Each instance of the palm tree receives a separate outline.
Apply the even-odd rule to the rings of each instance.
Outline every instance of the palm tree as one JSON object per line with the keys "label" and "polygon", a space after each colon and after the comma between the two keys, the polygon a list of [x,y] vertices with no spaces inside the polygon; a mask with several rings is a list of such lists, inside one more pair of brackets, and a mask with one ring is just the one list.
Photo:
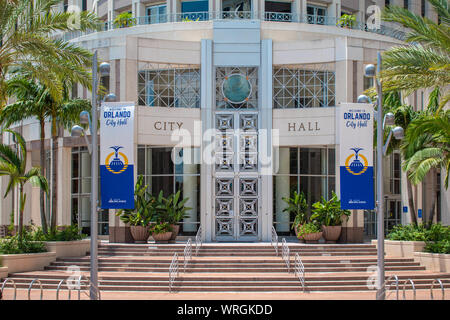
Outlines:
{"label": "palm tree", "polygon": [[[52,208],[50,226],[51,230],[56,229],[57,201],[57,141],[59,137],[59,132],[61,127],[68,128],[77,120],[81,111],[91,109],[89,100],[80,99],[70,99],[69,96],[68,84],[63,84],[63,96],[61,101],[54,100],[48,88],[43,85],[36,83],[22,75],[20,75],[8,81],[8,92],[17,98],[16,102],[8,105],[3,109],[0,115],[0,123],[7,127],[13,124],[28,118],[37,118],[40,124],[40,166],[45,173],[45,125],[46,119],[50,119],[51,123],[52,153],[52,176],[51,180],[52,194]],[[44,205],[45,195],[41,192],[40,202],[41,210],[41,222],[44,232],[47,232],[47,224]]]}
{"label": "palm tree", "polygon": [[17,147],[15,148],[4,144],[0,144],[0,176],[9,176],[9,182],[4,196],[5,198],[14,187],[18,186],[19,190],[19,213],[18,217],[19,243],[22,243],[23,231],[23,216],[26,199],[26,195],[24,192],[24,186],[29,180],[33,185],[38,186],[46,192],[47,192],[48,188],[47,182],[44,176],[41,175],[40,168],[36,167],[31,168],[29,171],[26,171],[27,153],[25,141],[19,133],[9,130],[4,130],[12,134],[17,142]]}
{"label": "palm tree", "polygon": [[[386,7],[383,13],[383,17],[384,21],[397,22],[410,31],[406,39],[411,45],[394,47],[384,53],[383,58],[382,72],[380,74],[380,79],[383,84],[383,90],[389,91],[394,90],[404,90],[408,94],[418,89],[429,88],[447,90],[450,80],[450,9],[448,0],[427,0],[439,15],[441,19],[440,25],[434,22],[425,17],[422,17],[400,7],[394,6]],[[449,92],[443,92],[438,113],[446,104],[450,98]]]}
{"label": "palm tree", "polygon": [[[435,212],[434,208],[437,200],[435,194],[436,183],[435,178],[437,169],[442,169],[446,171],[446,175],[444,181],[445,188],[448,189],[448,185],[450,166],[450,109],[437,115],[425,114],[412,121],[406,132],[405,139],[405,145],[409,144],[416,147],[406,160],[404,165],[405,169],[409,174],[409,177],[415,185],[423,181],[430,171],[432,179],[431,184],[433,199],[432,205],[426,221],[432,221]],[[410,150],[415,147],[409,147]]]}
{"label": "palm tree", "polygon": [[91,66],[91,53],[87,50],[50,36],[53,32],[84,31],[91,29],[98,29],[100,24],[98,18],[92,13],[86,11],[79,13],[79,25],[68,23],[74,19],[74,13],[64,12],[55,12],[54,7],[61,3],[61,0],[0,0],[0,59],[0,109],[6,102],[6,82],[7,74],[16,67],[24,68],[34,78],[47,87],[54,99],[58,99],[63,89],[60,82],[56,81],[58,73],[89,88],[90,80],[86,71],[76,66]]}
{"label": "palm tree", "polygon": [[[51,103],[51,98],[48,90],[44,87],[22,76],[19,76],[12,79],[7,82],[7,94],[10,96],[15,96],[17,102],[5,106],[0,114],[0,124],[7,128],[12,124],[19,122],[27,118],[35,117],[40,122],[40,167],[43,174],[45,171],[45,132],[46,110],[46,106]],[[41,188],[40,193],[40,207],[41,223],[44,233],[47,234],[47,221],[45,211],[45,192]]]}

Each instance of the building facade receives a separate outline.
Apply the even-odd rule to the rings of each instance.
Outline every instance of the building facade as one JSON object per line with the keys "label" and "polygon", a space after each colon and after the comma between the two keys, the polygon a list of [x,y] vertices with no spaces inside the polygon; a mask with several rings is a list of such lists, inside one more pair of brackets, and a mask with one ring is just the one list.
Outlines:
{"label": "building facade", "polygon": [[[184,197],[189,197],[188,206],[192,208],[182,224],[181,236],[193,236],[202,225],[204,241],[270,241],[272,226],[282,235],[291,235],[292,217],[282,211],[287,205],[282,199],[295,191],[305,193],[309,205],[331,195],[334,190],[339,196],[339,132],[336,118],[340,103],[354,103],[359,95],[373,84],[363,74],[365,65],[376,62],[376,53],[402,43],[404,32],[397,27],[383,23],[377,28],[372,28],[373,11],[368,7],[375,4],[382,8],[385,4],[362,0],[278,1],[243,0],[175,1],[101,0],[97,1],[67,1],[59,10],[94,10],[104,22],[103,31],[59,35],[67,40],[99,53],[100,60],[111,63],[111,76],[100,79],[107,91],[115,93],[119,101],[133,101],[136,106],[135,129],[135,176],[143,175],[154,195],[163,190],[165,195],[181,190]],[[58,163],[58,225],[78,224],[89,234],[90,216],[90,158],[84,139],[71,137],[68,130],[60,133],[58,145],[58,159],[48,159]],[[385,158],[384,188],[386,195],[385,229],[400,223],[408,223],[409,219],[405,177],[401,170],[401,154],[395,153]],[[416,207],[428,212],[431,208],[433,192],[438,192],[435,220],[449,224],[450,194],[443,187],[443,174],[414,187]],[[343,226],[341,242],[361,242],[376,235],[375,213],[353,210],[351,217]],[[132,240],[128,230],[112,210],[99,213],[99,232],[113,242],[126,242]],[[17,125],[29,144],[30,164],[39,165],[39,127],[36,121],[29,119]],[[26,210],[26,222],[39,223],[39,190],[28,186],[29,199]],[[413,0],[401,2],[396,0],[389,4],[408,6],[411,11],[438,19],[427,3]],[[14,194],[2,200],[0,208],[0,225],[8,225],[17,200]],[[418,110],[426,105],[428,91],[419,91],[404,99]],[[73,86],[72,97],[90,98],[89,91],[81,86]],[[356,22],[350,25],[343,25],[340,19],[343,14],[354,15]],[[128,11],[132,17],[120,22],[118,17]],[[6,188],[6,178],[1,179],[0,192]],[[4,142],[9,143],[9,136],[3,135]]]}

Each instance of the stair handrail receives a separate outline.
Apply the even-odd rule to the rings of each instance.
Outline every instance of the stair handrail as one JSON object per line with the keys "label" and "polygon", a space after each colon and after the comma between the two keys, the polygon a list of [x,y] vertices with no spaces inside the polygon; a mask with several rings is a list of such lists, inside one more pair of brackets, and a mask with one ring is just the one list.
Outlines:
{"label": "stair handrail", "polygon": [[[81,284],[83,277],[87,283],[86,285],[89,286],[90,289],[92,286],[98,295],[98,300],[101,300],[101,294],[100,289],[96,286],[84,275],[80,275],[78,278],[78,284],[77,288],[78,292],[78,300],[81,300]],[[82,292],[84,293],[88,296],[89,296],[86,292]]]}
{"label": "stair handrail", "polygon": [[44,299],[43,298],[43,289],[41,281],[37,278],[36,278],[32,280],[28,288],[28,300],[31,300],[31,290],[35,282],[39,284],[40,288],[40,300]]}
{"label": "stair handrail", "polygon": [[434,279],[431,285],[430,290],[430,296],[431,300],[434,300],[433,293],[434,286],[436,282],[440,284],[442,295],[442,300],[446,299],[445,298],[445,289],[441,280],[442,279]]}
{"label": "stair handrail", "polygon": [[413,290],[414,295],[412,296],[414,297],[413,300],[416,300],[416,290],[415,285],[412,279],[409,278],[404,281],[402,292],[403,291],[402,297],[403,295],[403,300],[406,300],[406,285],[409,281],[410,282]]}
{"label": "stair handrail", "polygon": [[385,292],[387,291],[386,288],[386,283],[388,286],[389,291],[390,289],[392,284],[391,283],[387,284],[392,278],[395,279],[396,291],[396,299],[399,300],[399,280],[397,275],[392,275],[386,279],[383,285],[384,289],[385,287]]}
{"label": "stair handrail", "polygon": [[290,271],[290,250],[288,246],[285,238],[283,238],[282,241],[282,259],[284,260],[288,270],[288,274]]}
{"label": "stair handrail", "polygon": [[1,289],[2,296],[3,298],[4,288],[6,284],[6,283],[11,282],[13,285],[14,289],[14,293],[13,300],[16,300],[16,296],[17,290],[16,284],[14,280],[9,278],[6,278],[3,282]]}
{"label": "stair handrail", "polygon": [[192,242],[191,238],[189,238],[185,246],[184,251],[184,258],[183,263],[184,261],[184,266],[183,271],[186,272],[186,268],[188,263],[192,258]]}
{"label": "stair handrail", "polygon": [[68,300],[71,300],[71,293],[72,289],[67,285],[67,279],[64,279],[60,281],[57,287],[56,294],[56,300],[59,300],[59,292],[64,282],[66,282],[67,290],[69,291],[68,296]]}
{"label": "stair handrail", "polygon": [[178,257],[178,253],[174,253],[171,263],[169,267],[169,292],[173,292],[172,291],[173,284],[175,280],[179,273]]}
{"label": "stair handrail", "polygon": [[273,225],[272,228],[272,233],[271,240],[271,244],[274,248],[277,256],[278,256],[278,236],[275,228],[274,227]]}
{"label": "stair handrail", "polygon": [[203,227],[199,226],[195,239],[195,246],[196,250],[195,254],[198,255],[198,252],[200,248],[202,245],[202,228]]}
{"label": "stair handrail", "polygon": [[305,293],[305,286],[306,288],[305,281],[305,270],[304,265],[298,253],[295,253],[295,259],[294,270],[294,274],[298,277],[301,284],[302,284],[302,288]]}

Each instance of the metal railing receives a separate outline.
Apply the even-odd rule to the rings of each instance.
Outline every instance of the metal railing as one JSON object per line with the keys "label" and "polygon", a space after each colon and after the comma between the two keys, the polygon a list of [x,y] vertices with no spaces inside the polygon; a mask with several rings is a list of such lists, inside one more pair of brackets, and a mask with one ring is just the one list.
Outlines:
{"label": "metal railing", "polygon": [[303,291],[305,291],[306,284],[305,283],[305,269],[301,259],[298,253],[296,253],[295,256],[294,269],[294,273],[298,278],[302,286]]}
{"label": "metal railing", "polygon": [[271,245],[274,247],[277,257],[278,255],[278,236],[275,228],[272,225]]}
{"label": "metal railing", "polygon": [[434,286],[437,283],[439,283],[441,288],[442,296],[442,300],[445,300],[445,289],[443,284],[441,280],[442,279],[434,279],[431,285],[430,290],[430,296],[431,300],[434,300],[433,292]]}
{"label": "metal railing", "polygon": [[196,250],[195,254],[198,255],[198,252],[200,248],[201,247],[203,242],[202,241],[202,228],[203,227],[199,226],[195,239],[195,250]]}
{"label": "metal railing", "polygon": [[1,289],[1,295],[3,298],[4,294],[3,295],[5,286],[8,282],[11,282],[14,288],[14,291],[13,300],[16,300],[17,288],[14,280],[9,278],[6,278],[3,282]]}
{"label": "metal railing", "polygon": [[282,240],[282,259],[284,260],[288,270],[289,273],[290,271],[290,250],[284,237]]}
{"label": "metal railing", "polygon": [[406,300],[406,286],[408,282],[412,284],[411,285],[413,290],[413,299],[416,300],[416,290],[414,282],[413,283],[412,279],[406,279],[404,282],[402,290],[403,291],[402,296],[403,296],[403,300]]}
{"label": "metal railing", "polygon": [[67,279],[64,279],[60,281],[57,287],[56,294],[56,300],[59,300],[59,292],[64,282],[66,282],[66,286],[68,291],[68,300],[71,300],[71,292],[72,290],[67,283]]}
{"label": "metal railing", "polygon": [[42,284],[40,280],[36,278],[32,280],[28,288],[28,300],[31,300],[31,290],[35,282],[39,284],[40,288],[40,300],[44,299],[43,298],[43,289]]}
{"label": "metal railing", "polygon": [[178,259],[178,255],[179,254],[175,253],[172,259],[169,269],[169,292],[172,292],[172,288],[175,280],[179,273],[179,266]]}
{"label": "metal railing", "polygon": [[184,251],[184,258],[183,263],[184,261],[184,266],[183,271],[186,272],[186,268],[188,263],[192,258],[192,242],[191,238],[189,238],[185,246]]}
{"label": "metal railing", "polygon": [[384,25],[377,29],[370,29],[366,23],[359,22],[355,22],[350,25],[342,25],[340,19],[335,17],[316,15],[276,12],[232,11],[212,11],[208,12],[172,13],[129,18],[125,24],[120,24],[113,21],[104,22],[100,24],[98,30],[90,30],[83,32],[78,31],[56,34],[55,37],[68,41],[81,36],[96,32],[139,26],[178,22],[193,22],[217,20],[228,20],[232,19],[245,20],[258,20],[276,22],[290,22],[329,26],[363,31],[375,33],[392,37],[400,40],[404,40],[406,36],[403,30]]}
{"label": "metal railing", "polygon": [[[387,279],[386,279],[383,285],[385,289],[385,293],[388,290],[390,290],[392,283],[392,279],[396,280],[395,281],[396,291],[396,299],[399,300],[399,280],[397,275],[392,275]],[[385,300],[386,299],[389,297],[390,293],[386,296]],[[388,286],[387,288],[386,290],[386,286]]]}

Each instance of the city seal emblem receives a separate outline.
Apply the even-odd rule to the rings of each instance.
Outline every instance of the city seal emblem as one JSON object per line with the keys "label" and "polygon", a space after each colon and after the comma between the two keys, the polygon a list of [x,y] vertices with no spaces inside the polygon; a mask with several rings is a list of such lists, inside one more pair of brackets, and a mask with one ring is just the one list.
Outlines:
{"label": "city seal emblem", "polygon": [[[115,151],[113,152],[112,152],[106,157],[105,162],[105,166],[108,171],[115,174],[119,174],[123,172],[127,169],[128,165],[128,159],[124,153],[118,151],[124,147],[120,146],[111,146],[113,147],[109,147]],[[111,160],[109,159],[114,156],[115,157]]]}
{"label": "city seal emblem", "polygon": [[[351,148],[354,152],[346,158],[345,165],[346,170],[353,175],[360,175],[364,173],[367,169],[368,167],[368,161],[366,157],[362,154],[360,152],[363,148],[359,148],[355,147],[357,148]],[[361,162],[360,158],[361,158],[364,163]],[[352,160],[351,162],[352,158],[354,158],[353,161]]]}

